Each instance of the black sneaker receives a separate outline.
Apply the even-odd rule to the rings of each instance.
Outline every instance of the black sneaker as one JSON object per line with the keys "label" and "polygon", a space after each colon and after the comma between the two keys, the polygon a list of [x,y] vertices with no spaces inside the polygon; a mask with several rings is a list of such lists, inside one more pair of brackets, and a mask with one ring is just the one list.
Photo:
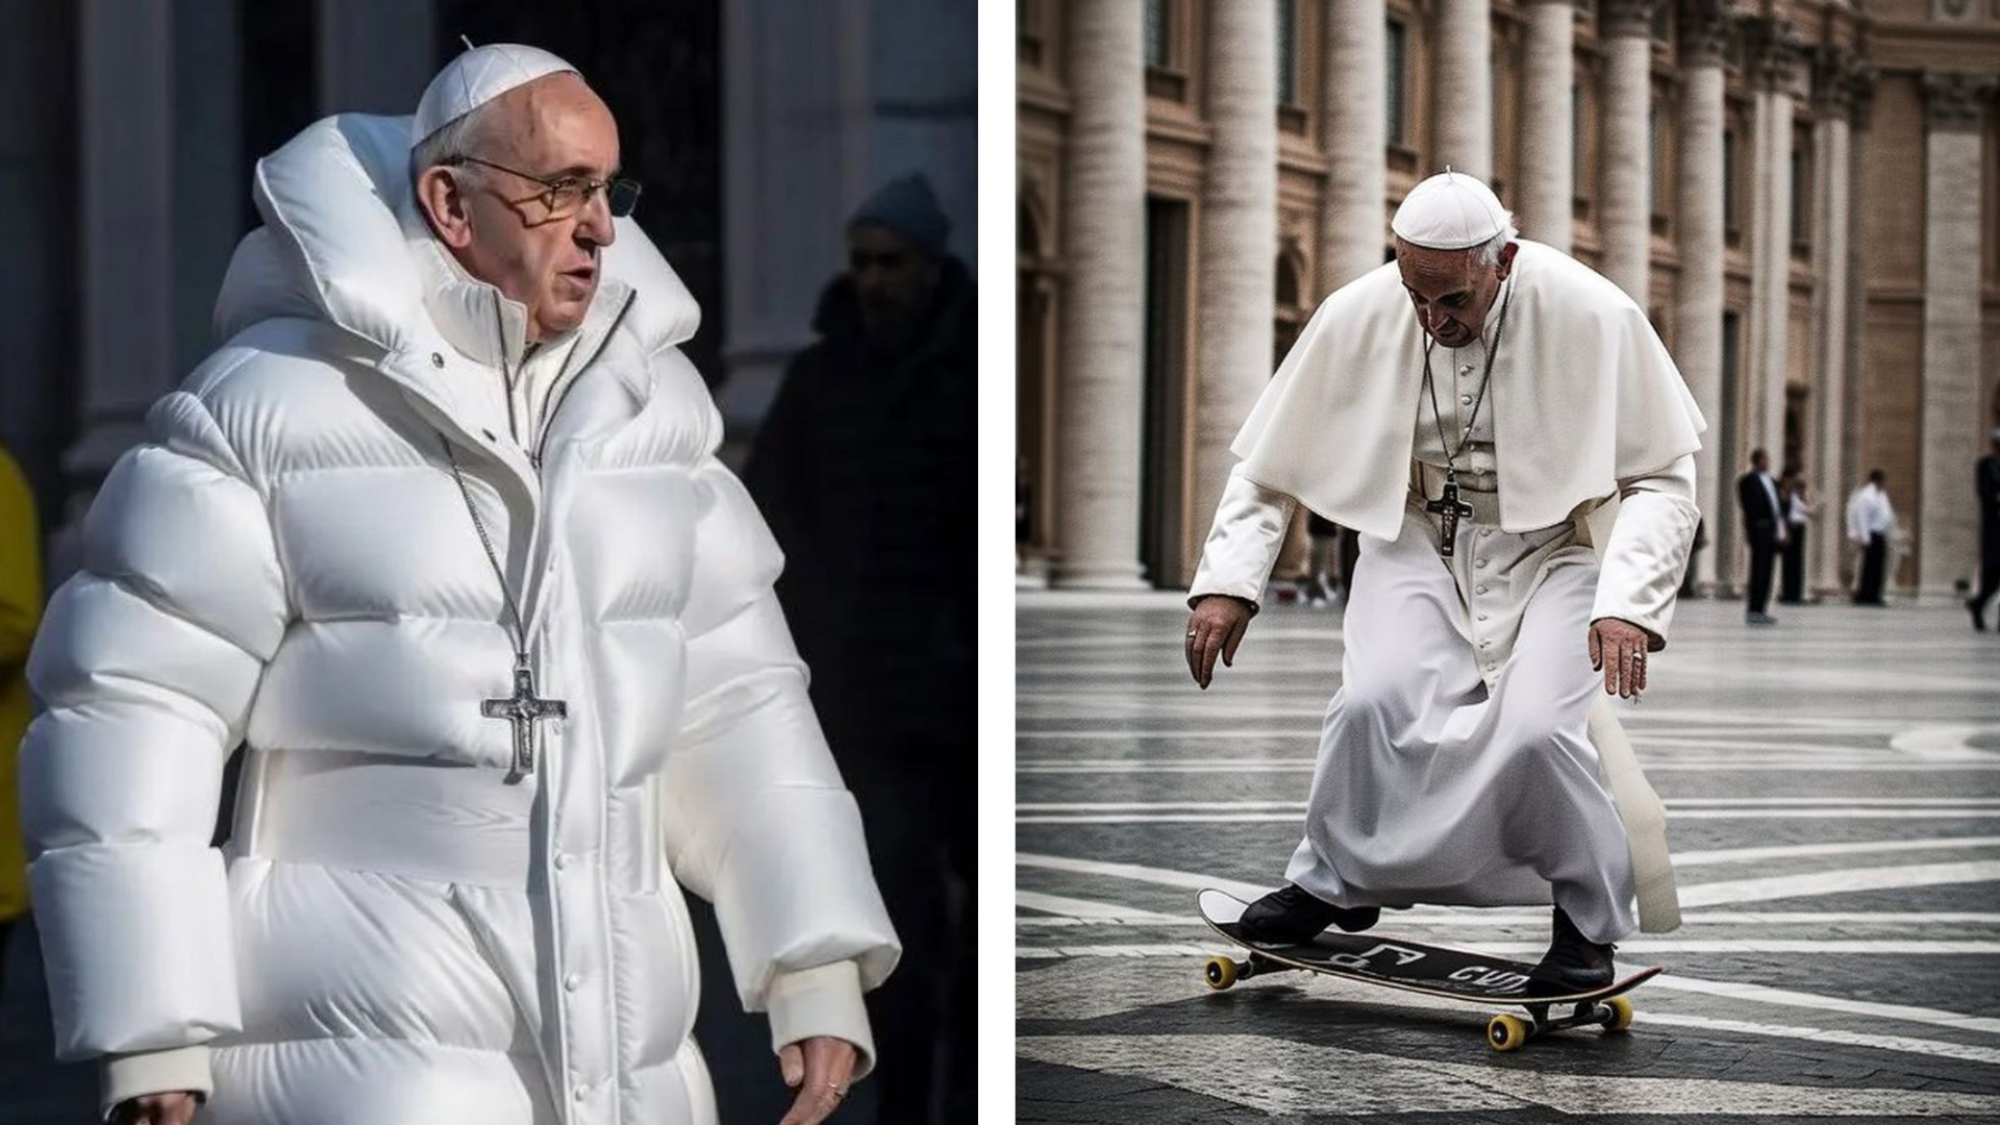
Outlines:
{"label": "black sneaker", "polygon": [[1550,991],[1566,993],[1585,992],[1609,986],[1616,980],[1613,956],[1615,945],[1589,942],[1578,930],[1563,909],[1557,906],[1554,911],[1553,939],[1550,948],[1532,972],[1531,977]]}
{"label": "black sneaker", "polygon": [[1347,932],[1367,930],[1378,922],[1380,911],[1377,907],[1343,908],[1320,900],[1292,883],[1251,902],[1239,920],[1238,932],[1245,940],[1269,944],[1301,944],[1334,925]]}

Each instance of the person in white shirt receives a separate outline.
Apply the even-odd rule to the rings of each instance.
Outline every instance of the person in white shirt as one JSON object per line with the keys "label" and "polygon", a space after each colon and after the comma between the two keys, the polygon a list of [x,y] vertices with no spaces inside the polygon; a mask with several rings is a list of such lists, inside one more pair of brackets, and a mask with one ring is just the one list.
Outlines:
{"label": "person in white shirt", "polygon": [[1795,469],[1785,472],[1779,488],[1785,515],[1786,534],[1783,549],[1780,603],[1800,606],[1806,602],[1805,574],[1808,551],[1808,524],[1815,510],[1810,500],[1806,480]]}
{"label": "person in white shirt", "polygon": [[1867,483],[1853,493],[1847,505],[1846,516],[1848,537],[1862,552],[1859,580],[1853,596],[1854,605],[1886,605],[1883,596],[1889,540],[1895,525],[1895,513],[1883,485],[1885,477],[1881,469],[1870,471]]}

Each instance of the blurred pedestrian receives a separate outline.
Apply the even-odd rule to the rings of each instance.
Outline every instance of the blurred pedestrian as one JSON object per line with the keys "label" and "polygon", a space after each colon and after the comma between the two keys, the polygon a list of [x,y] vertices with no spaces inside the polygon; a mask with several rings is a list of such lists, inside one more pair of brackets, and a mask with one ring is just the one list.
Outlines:
{"label": "blurred pedestrian", "polygon": [[1784,541],[1780,603],[1796,605],[1805,603],[1805,576],[1808,557],[1808,524],[1815,510],[1810,501],[1805,478],[1795,469],[1786,472],[1780,483],[1780,495],[1786,518],[1786,536]]}
{"label": "blurred pedestrian", "polygon": [[795,357],[753,445],[744,476],[790,562],[777,588],[812,676],[812,696],[845,777],[861,803],[878,881],[909,956],[890,984],[870,996],[876,1037],[888,1062],[875,1077],[882,1122],[968,1121],[974,1119],[972,913],[975,845],[969,795],[976,791],[975,577],[976,314],[971,273],[946,247],[949,225],[926,178],[914,173],[890,182],[863,203],[848,224],[849,267],[824,290],[813,323],[819,340]]}
{"label": "blurred pedestrian", "polygon": [[1698,594],[1697,581],[1697,562],[1700,552],[1708,546],[1708,542],[1705,529],[1705,518],[1698,518],[1691,548],[1689,562],[1684,571],[1678,597],[1685,600],[1694,598]]}
{"label": "blurred pedestrian", "polygon": [[1860,551],[1859,575],[1852,602],[1858,605],[1882,606],[1886,604],[1883,594],[1885,584],[1890,537],[1896,526],[1894,510],[1884,487],[1885,476],[1882,470],[1876,469],[1870,472],[1866,483],[1852,494],[1846,509],[1847,537]]}
{"label": "blurred pedestrian", "polygon": [[1327,606],[1336,591],[1345,589],[1340,576],[1335,573],[1341,528],[1314,512],[1308,512],[1307,531],[1310,543],[1305,586],[1308,604],[1314,606]]}
{"label": "blurred pedestrian", "polygon": [[1751,566],[1746,605],[1746,623],[1754,625],[1775,625],[1776,619],[1767,613],[1776,553],[1787,538],[1787,524],[1777,486],[1769,471],[1769,459],[1766,451],[1760,448],[1751,453],[1751,470],[1739,478],[1737,484],[1739,501],[1751,554]]}
{"label": "blurred pedestrian", "polygon": [[39,527],[32,495],[22,471],[4,449],[0,449],[0,992],[4,992],[5,951],[15,926],[29,910],[26,859],[19,819],[18,778],[19,746],[30,717],[30,694],[24,670],[43,607]]}
{"label": "blurred pedestrian", "polygon": [[1980,631],[1986,631],[1985,611],[1988,603],[2000,589],[2000,427],[1990,433],[1990,452],[1976,463],[1975,476],[1980,515],[1981,558],[1979,586],[1967,603],[1975,628]]}

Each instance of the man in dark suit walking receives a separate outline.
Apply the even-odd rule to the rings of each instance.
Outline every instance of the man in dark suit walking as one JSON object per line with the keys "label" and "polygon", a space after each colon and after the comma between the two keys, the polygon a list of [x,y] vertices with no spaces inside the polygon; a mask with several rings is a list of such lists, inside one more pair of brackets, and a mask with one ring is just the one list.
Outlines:
{"label": "man in dark suit walking", "polygon": [[1738,496],[1751,552],[1751,570],[1747,602],[1746,623],[1754,625],[1773,625],[1777,620],[1766,612],[1771,591],[1775,554],[1786,537],[1784,514],[1775,481],[1770,474],[1767,452],[1760,448],[1751,453],[1751,470],[1737,481]]}
{"label": "man in dark suit walking", "polygon": [[1980,510],[1981,554],[1980,582],[1976,594],[1966,602],[1976,629],[1986,631],[1985,606],[2000,589],[2000,428],[1990,434],[1990,452],[1979,460],[1976,467],[1976,487]]}

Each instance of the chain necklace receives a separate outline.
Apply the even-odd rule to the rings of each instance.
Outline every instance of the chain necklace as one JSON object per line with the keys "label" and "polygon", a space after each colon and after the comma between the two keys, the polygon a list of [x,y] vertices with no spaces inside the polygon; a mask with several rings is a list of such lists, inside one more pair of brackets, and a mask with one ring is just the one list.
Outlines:
{"label": "chain necklace", "polygon": [[1465,450],[1490,383],[1493,366],[1503,334],[1511,301],[1513,282],[1509,280],[1492,344],[1488,347],[1480,385],[1456,447],[1449,441],[1444,428],[1432,370],[1431,357],[1436,341],[1427,334],[1424,350],[1424,382],[1433,410],[1433,416],[1439,439],[1447,460],[1446,477],[1439,499],[1425,503],[1425,511],[1442,516],[1440,554],[1447,558],[1455,555],[1455,540],[1458,521],[1475,513],[1472,505],[1461,503],[1456,478],[1455,457]]}
{"label": "chain necklace", "polygon": [[536,695],[523,616],[501,565],[488,530],[471,497],[467,482],[451,443],[439,431],[439,437],[462,498],[505,599],[515,650],[512,697],[482,700],[481,712],[484,717],[508,720],[512,726],[513,752],[505,783],[516,784],[535,768],[534,744],[538,733],[535,723],[541,720],[566,718],[566,704],[563,700],[543,699]]}

